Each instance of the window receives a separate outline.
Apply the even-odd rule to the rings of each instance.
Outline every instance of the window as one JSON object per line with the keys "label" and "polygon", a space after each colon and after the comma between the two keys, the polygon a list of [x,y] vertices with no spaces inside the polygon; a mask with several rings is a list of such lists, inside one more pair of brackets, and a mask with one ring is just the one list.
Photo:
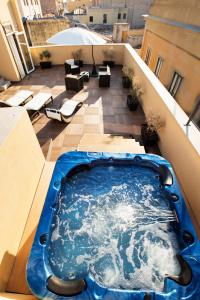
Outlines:
{"label": "window", "polygon": [[191,113],[188,121],[186,125],[188,126],[189,125],[191,121],[196,125],[199,130],[200,130],[200,95],[198,98],[197,96],[197,101],[196,101],[193,109]]}
{"label": "window", "polygon": [[179,73],[175,72],[174,73],[169,89],[170,94],[175,98],[176,95],[183,79],[183,78]]}
{"label": "window", "polygon": [[145,62],[148,66],[150,59],[152,50],[150,49],[152,48],[148,48],[147,51],[145,61]]}
{"label": "window", "polygon": [[118,13],[118,20],[121,19],[121,13]]}
{"label": "window", "polygon": [[159,76],[163,63],[163,58],[162,57],[158,57],[158,58],[155,70],[154,72],[157,77],[159,78]]}
{"label": "window", "polygon": [[126,13],[123,14],[123,19],[126,19]]}
{"label": "window", "polygon": [[90,16],[89,18],[89,22],[93,22],[93,16]]}
{"label": "window", "polygon": [[107,14],[103,14],[103,22],[104,24],[107,23]]}

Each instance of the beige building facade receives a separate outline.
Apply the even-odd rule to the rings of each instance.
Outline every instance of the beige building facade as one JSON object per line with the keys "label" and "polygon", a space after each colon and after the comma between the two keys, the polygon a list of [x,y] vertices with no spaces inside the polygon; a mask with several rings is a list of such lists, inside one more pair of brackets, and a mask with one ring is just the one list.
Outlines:
{"label": "beige building facade", "polygon": [[89,25],[101,24],[102,25],[113,25],[118,22],[123,23],[121,22],[126,23],[127,21],[128,13],[128,9],[124,7],[99,7],[95,6],[97,7],[90,7],[86,8],[86,13],[81,15],[76,15],[73,20],[78,20],[82,23]]}
{"label": "beige building facade", "polygon": [[127,22],[127,17],[128,9],[126,8],[103,8],[93,7],[87,9],[87,23],[85,24],[102,24],[113,25],[114,23],[121,22]]}
{"label": "beige building facade", "polygon": [[24,31],[20,13],[18,5],[16,0],[1,0],[0,21],[0,76],[8,80],[13,81],[18,81],[34,70],[34,67],[31,56],[26,37]]}
{"label": "beige building facade", "polygon": [[141,54],[141,56],[146,63],[172,95],[187,114],[190,115],[194,107],[199,100],[200,92],[199,80],[200,76],[200,17],[200,4],[198,0],[191,1],[183,0],[185,1],[171,0],[167,1],[159,0],[155,0],[150,11],[150,14],[147,18]]}

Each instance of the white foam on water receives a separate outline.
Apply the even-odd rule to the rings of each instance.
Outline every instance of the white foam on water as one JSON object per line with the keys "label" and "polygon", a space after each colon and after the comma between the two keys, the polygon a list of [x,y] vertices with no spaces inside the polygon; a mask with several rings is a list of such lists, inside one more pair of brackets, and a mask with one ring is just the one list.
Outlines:
{"label": "white foam on water", "polygon": [[[50,260],[56,274],[70,279],[71,274],[85,274],[89,272],[99,283],[107,287],[126,289],[141,289],[162,291],[166,274],[179,275],[179,266],[175,256],[179,248],[175,234],[169,227],[169,222],[175,220],[173,213],[160,195],[159,182],[151,184],[150,174],[140,176],[144,182],[141,183],[139,176],[134,176],[133,170],[126,171],[125,176],[120,168],[109,167],[109,171],[104,174],[104,180],[98,168],[90,173],[76,175],[70,183],[71,198],[68,206],[64,203],[59,198],[59,205],[51,236],[51,242],[49,246]],[[66,194],[69,192],[66,186]]]}

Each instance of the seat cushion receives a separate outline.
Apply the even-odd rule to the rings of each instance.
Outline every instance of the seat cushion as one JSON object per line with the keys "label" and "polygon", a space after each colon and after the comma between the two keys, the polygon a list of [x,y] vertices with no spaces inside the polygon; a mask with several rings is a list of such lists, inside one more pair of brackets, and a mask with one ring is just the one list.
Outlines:
{"label": "seat cushion", "polygon": [[52,96],[50,93],[41,93],[43,92],[39,93],[32,99],[27,103],[26,103],[24,107],[28,110],[40,110],[43,106],[49,102]]}
{"label": "seat cushion", "polygon": [[12,97],[7,100],[6,103],[12,106],[18,106],[25,102],[27,99],[33,95],[33,92],[31,91],[26,90],[22,90],[20,91],[19,91]]}
{"label": "seat cushion", "polygon": [[76,107],[82,103],[81,101],[69,100],[67,100],[63,105],[60,110],[60,112],[63,116],[67,117],[72,115],[76,108]]}
{"label": "seat cushion", "polygon": [[65,62],[70,65],[72,65],[70,66],[74,65],[74,59],[68,59],[70,60],[66,60]]}

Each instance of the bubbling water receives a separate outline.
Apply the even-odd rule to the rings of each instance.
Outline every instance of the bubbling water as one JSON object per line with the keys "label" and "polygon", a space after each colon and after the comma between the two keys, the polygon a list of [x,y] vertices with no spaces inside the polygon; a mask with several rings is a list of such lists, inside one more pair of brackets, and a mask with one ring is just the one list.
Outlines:
{"label": "bubbling water", "polygon": [[176,256],[179,249],[176,235],[171,224],[176,221],[155,171],[140,167],[116,166],[109,167],[99,166],[73,176],[62,187],[58,201],[58,205],[52,226],[48,248],[49,261],[55,275],[65,280],[75,278],[82,278],[90,273],[99,284],[108,287],[124,289],[163,290],[164,280],[167,274],[178,275],[180,271]]}

